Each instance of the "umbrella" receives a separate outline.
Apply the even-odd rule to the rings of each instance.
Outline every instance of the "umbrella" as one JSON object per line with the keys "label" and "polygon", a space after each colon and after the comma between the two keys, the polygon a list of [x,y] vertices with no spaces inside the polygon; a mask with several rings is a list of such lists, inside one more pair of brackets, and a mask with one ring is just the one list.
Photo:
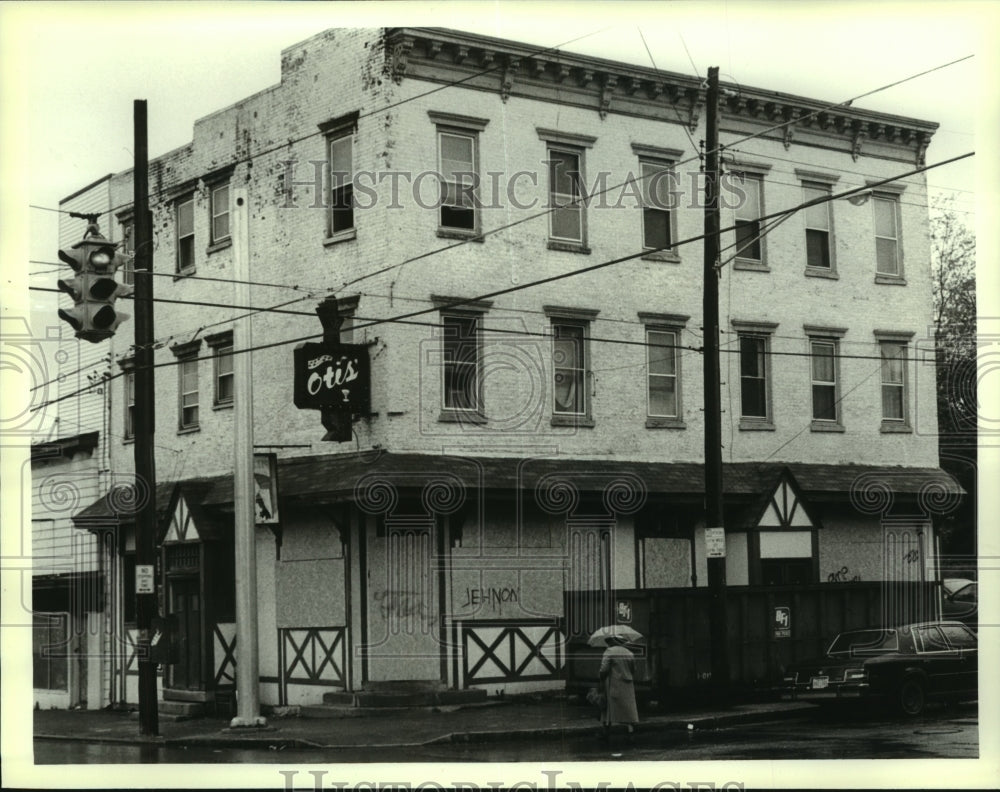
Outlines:
{"label": "umbrella", "polygon": [[640,642],[644,640],[644,636],[634,629],[626,625],[615,625],[604,626],[598,629],[592,634],[588,640],[588,645],[592,647],[609,646],[609,639],[617,639],[625,642],[632,643]]}

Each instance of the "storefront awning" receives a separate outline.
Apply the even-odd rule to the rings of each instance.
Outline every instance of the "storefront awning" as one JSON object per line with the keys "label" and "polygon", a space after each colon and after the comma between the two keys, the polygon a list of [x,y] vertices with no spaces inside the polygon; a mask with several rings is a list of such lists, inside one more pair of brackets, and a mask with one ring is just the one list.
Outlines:
{"label": "storefront awning", "polygon": [[[459,488],[501,492],[532,491],[569,485],[581,493],[600,493],[617,484],[620,492],[643,491],[647,498],[700,503],[704,493],[703,464],[687,462],[644,463],[609,459],[583,459],[557,455],[546,457],[494,457],[378,452],[312,455],[279,460],[279,490],[282,501],[321,505],[355,500],[372,485],[384,483],[401,492],[418,490],[437,480]],[[747,502],[773,490],[786,469],[791,473],[801,490],[811,501],[838,501],[872,504],[880,499],[910,500],[922,497],[934,502],[960,498],[965,493],[957,481],[941,469],[921,467],[749,462],[724,464],[723,479],[727,499]],[[182,481],[189,505],[228,512],[232,507],[232,477],[220,475]],[[131,500],[114,490],[76,514],[74,521],[81,529],[133,519]],[[157,505],[162,518],[170,507],[176,482],[161,482],[157,487]]]}

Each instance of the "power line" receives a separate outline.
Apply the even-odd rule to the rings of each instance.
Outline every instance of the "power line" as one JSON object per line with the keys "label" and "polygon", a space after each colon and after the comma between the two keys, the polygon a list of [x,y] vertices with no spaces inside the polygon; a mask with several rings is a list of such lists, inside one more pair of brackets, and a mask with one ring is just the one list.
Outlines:
{"label": "power line", "polygon": [[[393,318],[373,320],[368,324],[353,328],[360,329],[388,322],[396,322],[448,309],[546,284],[632,260],[666,248],[662,247],[651,250],[646,250],[556,275],[486,293],[473,298],[459,299],[446,304],[407,313]],[[783,217],[806,207],[838,199],[876,187],[881,183],[886,183],[938,167],[972,156],[974,151],[937,163],[923,166],[907,173],[898,175],[866,187],[856,188],[834,195],[822,196],[788,209],[762,216],[760,221]],[[321,333],[300,338],[277,342],[234,352],[239,353],[278,346],[313,339]],[[671,248],[680,246],[704,239],[705,234],[700,234],[673,244]],[[727,233],[736,229],[735,225],[720,230],[720,233]],[[215,307],[233,308],[235,306],[216,305]],[[291,304],[308,298],[301,298],[287,303]],[[254,309],[255,313],[269,310],[267,309]],[[807,353],[793,353],[800,356]],[[794,354],[792,353],[771,353],[775,354]],[[242,307],[236,310],[247,310]]]}
{"label": "power line", "polygon": [[[969,55],[918,73],[869,91],[839,103],[825,106],[798,118],[787,121],[743,137],[734,142],[730,146],[751,140],[831,109],[849,106],[855,101],[903,83],[962,62],[973,57]],[[369,277],[374,277],[392,269],[466,244],[473,239],[466,239],[454,244],[433,250],[391,266],[383,268],[345,283],[341,288],[345,288]],[[433,89],[360,116],[359,119],[380,113],[399,105],[463,83],[473,78],[491,72],[500,66],[495,66],[478,73]],[[527,221],[545,216],[558,209],[573,206],[594,196],[582,196],[563,205],[554,206],[549,210],[482,233],[473,238],[477,240]],[[299,138],[234,161],[233,165],[251,161],[256,157],[264,156],[275,151],[322,134],[322,132],[313,132]],[[542,54],[606,30],[605,28],[556,46],[541,50],[534,54]],[[593,195],[602,195],[612,189],[618,189],[637,180],[631,179],[623,183],[598,192]],[[101,214],[116,212],[131,204],[124,204]],[[675,167],[693,161],[697,156],[675,163]],[[163,188],[155,197],[167,192],[173,188]]]}

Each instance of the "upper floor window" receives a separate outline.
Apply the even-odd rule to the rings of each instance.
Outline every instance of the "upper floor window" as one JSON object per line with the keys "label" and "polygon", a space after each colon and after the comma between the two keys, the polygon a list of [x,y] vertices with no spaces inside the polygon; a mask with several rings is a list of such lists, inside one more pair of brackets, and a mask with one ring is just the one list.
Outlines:
{"label": "upper floor window", "polygon": [[470,237],[475,235],[480,229],[479,172],[479,135],[490,122],[486,119],[428,110],[428,116],[437,126],[437,148],[438,170],[441,180],[438,233],[442,236]]}
{"label": "upper floor window", "polygon": [[443,409],[452,410],[481,412],[480,351],[480,336],[479,317],[475,315],[450,315],[446,314],[442,316],[444,361],[443,370]]}
{"label": "upper floor window", "polygon": [[808,207],[804,211],[806,242],[806,266],[812,268],[830,271],[832,267],[832,236],[831,203],[828,199],[831,193],[829,185],[805,181],[803,185],[803,202],[822,200]]}
{"label": "upper floor window", "polygon": [[475,189],[477,180],[476,159],[476,137],[472,135],[448,131],[438,131],[439,165],[442,178],[440,216],[440,226],[445,229],[476,230],[476,208],[477,200]]}
{"label": "upper floor window", "polygon": [[120,216],[121,240],[120,251],[125,257],[125,263],[120,272],[121,282],[128,285],[134,285],[134,239],[135,229],[133,217],[130,215]]}
{"label": "upper floor window", "polygon": [[550,237],[556,240],[561,240],[583,244],[584,240],[584,225],[583,186],[581,167],[582,153],[550,148],[548,151],[550,207],[554,207],[550,213]]}
{"label": "upper floor window", "polygon": [[643,243],[643,248],[669,251],[673,243],[672,215],[673,199],[672,183],[673,177],[672,166],[668,163],[642,159],[640,163],[640,176],[641,180]]}
{"label": "upper floor window", "polygon": [[177,368],[178,394],[178,427],[180,431],[197,429],[199,425],[199,365],[198,352],[201,343],[199,339],[193,342],[175,345],[172,349],[178,360]]}
{"label": "upper floor window", "polygon": [[736,248],[734,252],[737,258],[763,264],[763,250],[761,233],[762,199],[762,179],[755,174],[741,173],[733,173],[734,186],[738,187],[739,193],[735,213],[735,238]]}
{"label": "upper floor window", "polygon": [[119,363],[124,372],[122,376],[123,384],[123,440],[129,440],[134,439],[135,433],[135,378],[134,361],[130,359]]}
{"label": "upper floor window", "polygon": [[537,129],[538,134],[547,144],[546,160],[548,167],[549,248],[588,253],[586,246],[587,239],[584,172],[584,151],[586,147],[592,146],[596,138],[548,130]]}
{"label": "upper floor window", "polygon": [[756,420],[766,420],[770,418],[768,407],[768,362],[767,358],[768,348],[768,340],[766,336],[739,334],[741,413],[741,417]]}
{"label": "upper floor window", "polygon": [[474,301],[457,305],[452,310],[449,306],[460,302],[460,298],[432,295],[432,301],[441,307],[442,344],[441,349],[441,410],[438,420],[460,422],[481,423],[485,421],[485,412],[483,402],[482,362],[482,320],[485,313],[493,304],[488,301]]}
{"label": "upper floor window", "polygon": [[343,130],[329,139],[329,156],[331,185],[330,204],[330,237],[354,229],[353,183],[354,179],[353,146],[354,137],[353,129]]}
{"label": "upper floor window", "polygon": [[588,411],[587,386],[588,369],[585,344],[587,327],[584,323],[571,323],[563,321],[554,321],[552,325],[553,343],[553,373],[554,413],[568,415],[586,415]]}
{"label": "upper floor window", "polygon": [[215,407],[229,406],[233,404],[234,394],[233,345],[232,330],[205,337],[206,344],[212,349],[214,390],[213,403]]}
{"label": "upper floor window", "polygon": [[839,422],[837,367],[837,341],[832,339],[813,339],[810,342],[811,364],[812,415],[813,421]]}
{"label": "upper floor window", "polygon": [[230,240],[230,185],[226,183],[212,187],[210,195],[211,233],[211,245]]}
{"label": "upper floor window", "polygon": [[874,220],[876,255],[876,274],[898,278],[902,276],[899,237],[899,219],[898,214],[899,206],[897,197],[893,195],[875,195],[872,200]]}
{"label": "upper floor window", "polygon": [[892,333],[876,331],[880,352],[880,367],[882,418],[882,432],[909,431],[908,395],[908,340],[913,334]]}
{"label": "upper floor window", "polygon": [[740,391],[740,430],[774,430],[771,398],[772,378],[770,359],[770,348],[771,336],[777,327],[776,323],[732,320],[732,324],[738,335],[739,352],[738,356]]}
{"label": "upper floor window", "polygon": [[194,197],[190,196],[178,201],[175,206],[176,240],[176,270],[179,274],[193,269],[195,265]]}
{"label": "upper floor window", "polygon": [[652,417],[679,418],[679,402],[678,371],[679,367],[678,344],[678,333],[672,330],[647,328],[646,332],[647,374],[647,416]]}
{"label": "upper floor window", "polygon": [[551,318],[553,411],[551,423],[557,426],[593,426],[589,385],[591,368],[589,344],[590,323],[598,314],[597,310],[544,306],[544,311]]}

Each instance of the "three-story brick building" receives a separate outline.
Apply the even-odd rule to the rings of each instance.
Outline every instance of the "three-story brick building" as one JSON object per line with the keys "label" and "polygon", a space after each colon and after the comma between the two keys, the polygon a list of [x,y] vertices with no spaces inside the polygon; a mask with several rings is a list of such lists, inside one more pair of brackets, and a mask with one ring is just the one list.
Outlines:
{"label": "three-story brick building", "polygon": [[[564,590],[704,586],[701,185],[698,141],[704,137],[705,85],[697,78],[443,29],[329,30],[283,52],[281,83],[196,122],[192,142],[150,162],[156,297],[156,384],[157,497],[162,512],[162,607],[182,632],[179,661],[166,669],[164,697],[208,701],[232,685],[234,665],[232,526],[233,319],[251,313],[255,446],[279,455],[280,525],[256,529],[262,700],[270,704],[318,701],[325,692],[403,681],[514,690],[557,684],[564,659],[559,629]],[[926,181],[917,173],[936,124],[742,86],[729,86],[720,109],[725,178],[721,283],[727,578],[733,586],[934,578],[933,513],[948,508],[958,491],[937,468]],[[339,301],[342,341],[366,345],[371,363],[371,411],[354,422],[350,442],[323,442],[318,413],[293,407],[293,346],[322,332],[313,309],[330,295]],[[133,397],[128,338],[120,331],[112,343],[116,379],[108,385],[111,415],[125,437],[112,445],[112,467],[120,483],[128,480]],[[78,521],[128,536],[133,515],[105,497],[83,511]],[[234,246],[249,249],[251,304],[234,306]],[[117,223],[131,226],[131,172],[110,179]],[[249,239],[234,239],[234,190],[248,193]],[[761,220],[809,200],[869,185],[871,191]]]}

